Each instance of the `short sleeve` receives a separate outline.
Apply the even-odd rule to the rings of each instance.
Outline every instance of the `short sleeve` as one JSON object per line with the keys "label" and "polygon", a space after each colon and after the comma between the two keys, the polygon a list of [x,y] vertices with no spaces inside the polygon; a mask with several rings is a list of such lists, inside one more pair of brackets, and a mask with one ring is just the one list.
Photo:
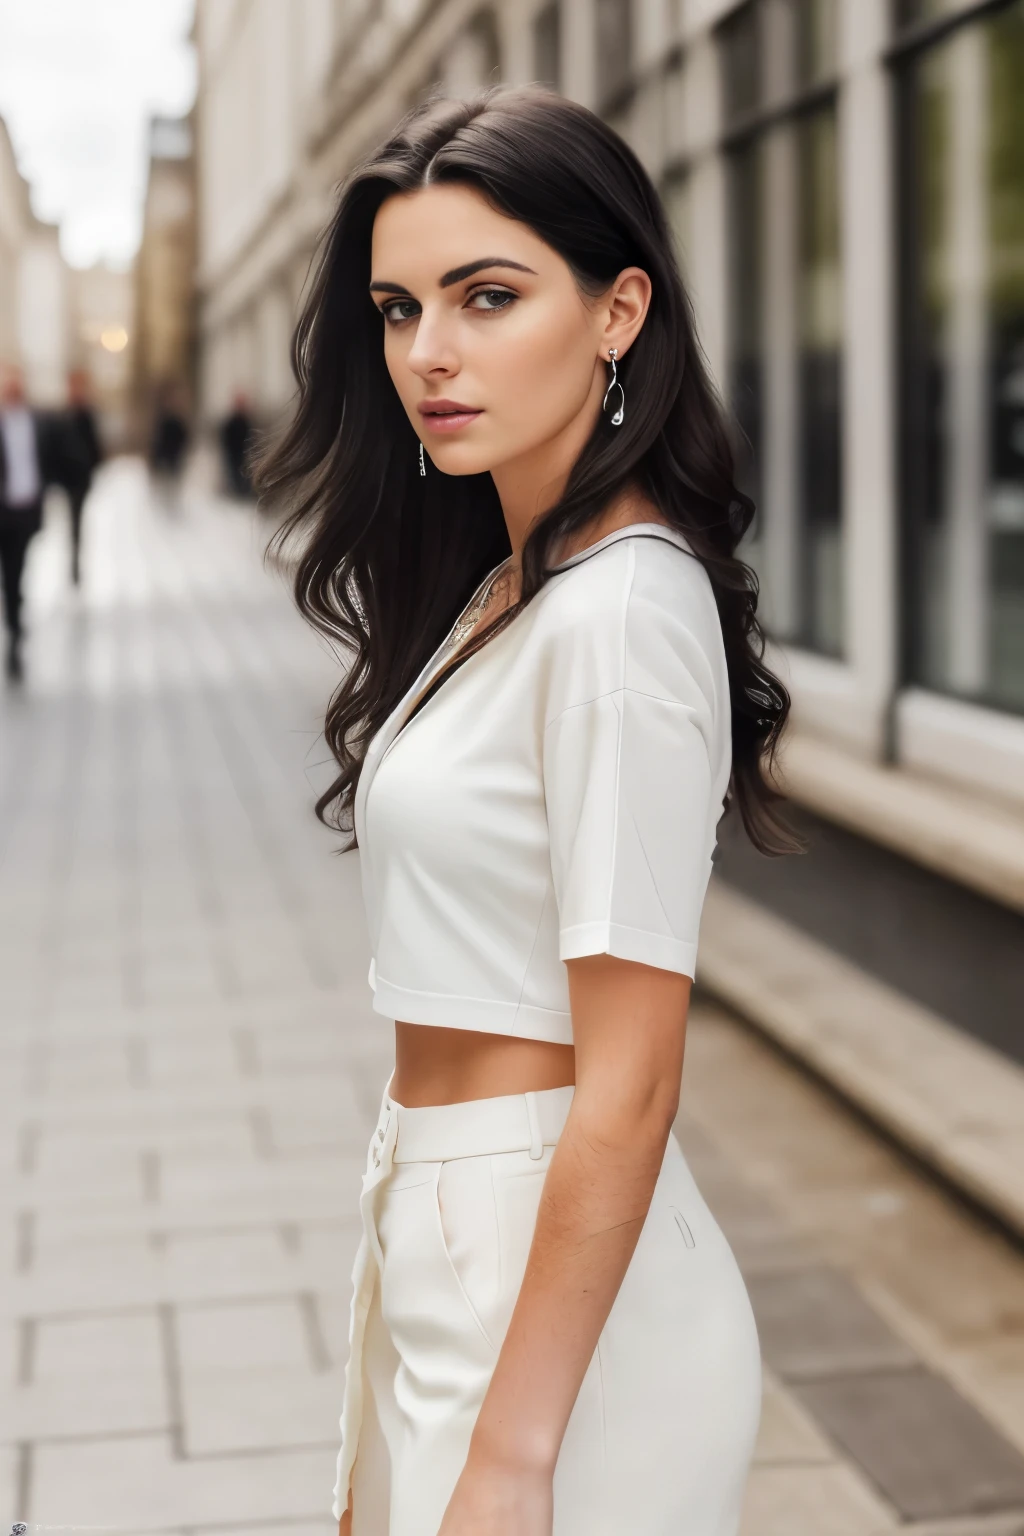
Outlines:
{"label": "short sleeve", "polygon": [[559,915],[559,954],[562,961],[601,952],[693,977],[701,911],[710,873],[721,800],[721,776],[709,665],[693,635],[670,616],[644,605],[645,611],[629,615],[621,685],[560,710],[545,728],[544,783],[552,874]]}

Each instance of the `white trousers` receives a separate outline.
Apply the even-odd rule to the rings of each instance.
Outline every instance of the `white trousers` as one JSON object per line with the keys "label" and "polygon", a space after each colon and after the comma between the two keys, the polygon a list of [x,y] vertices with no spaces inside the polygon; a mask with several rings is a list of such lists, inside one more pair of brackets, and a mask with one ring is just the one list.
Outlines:
{"label": "white trousers", "polygon": [[[385,1095],[371,1142],[360,1205],[365,1228],[354,1272],[350,1341],[334,1514],[340,1518],[351,1486],[354,1536],[435,1536],[467,1454],[469,1440],[521,1285],[544,1179],[575,1090],[568,1088],[425,1108],[405,1108]],[[694,1182],[677,1139],[671,1136],[642,1235],[596,1348],[568,1425],[554,1476],[554,1536],[735,1536],[760,1414],[760,1354],[750,1303],[732,1252]]]}

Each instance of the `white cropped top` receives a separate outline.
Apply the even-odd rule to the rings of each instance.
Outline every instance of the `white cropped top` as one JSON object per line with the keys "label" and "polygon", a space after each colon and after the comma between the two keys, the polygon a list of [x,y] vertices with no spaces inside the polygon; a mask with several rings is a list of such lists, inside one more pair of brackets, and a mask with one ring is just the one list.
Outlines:
{"label": "white cropped top", "polygon": [[443,643],[369,745],[353,808],[372,953],[370,975],[375,1011],[404,1021],[572,1043],[566,960],[600,952],[693,976],[700,918],[731,762],[729,686],[719,619],[708,575],[677,532],[652,522],[622,528],[565,562],[509,625],[457,668],[409,720],[413,707],[449,657],[450,639]]}

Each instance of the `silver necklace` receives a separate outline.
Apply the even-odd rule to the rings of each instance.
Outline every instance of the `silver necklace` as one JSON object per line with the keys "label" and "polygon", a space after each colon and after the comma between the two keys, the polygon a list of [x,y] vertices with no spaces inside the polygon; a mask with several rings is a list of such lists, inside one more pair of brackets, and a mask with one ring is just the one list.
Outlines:
{"label": "silver necklace", "polygon": [[507,566],[511,556],[494,573],[479,597],[463,614],[457,622],[449,641],[449,651],[457,648],[466,637],[470,634],[485,611],[496,582]]}

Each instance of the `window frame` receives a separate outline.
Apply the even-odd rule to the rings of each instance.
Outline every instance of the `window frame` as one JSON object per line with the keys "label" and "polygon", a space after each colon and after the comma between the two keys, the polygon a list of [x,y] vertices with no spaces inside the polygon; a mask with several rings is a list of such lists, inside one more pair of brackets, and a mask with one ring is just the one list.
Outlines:
{"label": "window frame", "polygon": [[1012,6],[1015,0],[965,0],[961,8],[947,15],[918,22],[900,25],[896,13],[897,0],[890,0],[892,11],[891,29],[893,40],[883,55],[884,61],[892,67],[906,64],[910,56],[925,51],[938,44],[963,27],[984,19]]}
{"label": "window frame", "polygon": [[[544,0],[534,13],[530,23],[530,39],[532,51],[533,76],[535,80],[560,92],[564,72],[561,41],[562,15],[562,0]],[[554,79],[548,79],[541,70],[542,28],[552,26],[553,46],[551,50],[555,60]]]}
{"label": "window frame", "polygon": [[618,74],[610,81],[603,77],[602,42],[598,19],[599,0],[594,0],[595,49],[594,62],[594,84],[598,115],[607,120],[615,117],[630,107],[638,89],[636,74],[636,29],[635,0],[610,0],[621,8],[625,25],[624,31],[628,42],[624,61]]}
{"label": "window frame", "polygon": [[[933,695],[1020,720],[1021,709],[989,691],[967,692],[923,680],[926,613],[925,585],[916,578],[927,539],[929,440],[928,429],[927,366],[928,339],[926,313],[920,283],[922,236],[917,178],[919,142],[913,73],[924,57],[964,29],[982,23],[1018,4],[1021,0],[971,0],[955,13],[900,29],[883,57],[889,69],[894,107],[895,148],[894,209],[896,296],[896,420],[898,509],[896,534],[897,648],[896,692],[917,688]],[[896,0],[891,0],[895,30]]]}
{"label": "window frame", "polygon": [[[823,79],[796,85],[779,100],[761,102],[731,119],[725,118],[718,139],[718,150],[723,159],[728,179],[735,175],[734,160],[773,130],[784,125],[796,125],[825,111],[834,114],[838,132],[840,124],[839,102],[842,76],[838,56]],[[793,576],[798,622],[793,632],[778,636],[779,643],[844,665],[849,661],[848,616],[841,607],[838,646],[826,646],[812,640],[814,605],[810,526],[801,494]],[[720,92],[723,103],[729,98],[726,78],[726,35],[739,24],[744,12],[765,15],[765,0],[747,0],[714,27],[714,39],[719,50]],[[844,542],[844,560],[848,558],[845,497],[842,464],[846,449],[841,381],[838,426],[839,480],[839,530]],[[764,499],[765,425],[763,406],[760,420],[762,432],[757,477],[761,485],[761,503]],[[796,456],[796,490],[800,490],[804,473],[803,440],[799,438]],[[732,378],[735,351],[730,340],[727,385],[730,395],[736,381]],[[731,254],[734,247],[730,198],[730,227],[727,244]],[[840,340],[840,378],[842,382],[842,352],[846,340]],[[730,255],[730,290],[732,285],[732,259]],[[842,263],[842,237],[840,232],[840,258]],[[763,46],[763,36],[757,40]]]}

